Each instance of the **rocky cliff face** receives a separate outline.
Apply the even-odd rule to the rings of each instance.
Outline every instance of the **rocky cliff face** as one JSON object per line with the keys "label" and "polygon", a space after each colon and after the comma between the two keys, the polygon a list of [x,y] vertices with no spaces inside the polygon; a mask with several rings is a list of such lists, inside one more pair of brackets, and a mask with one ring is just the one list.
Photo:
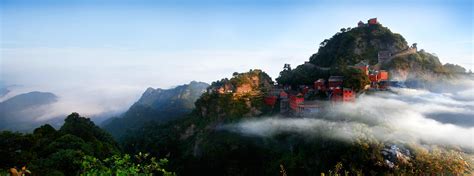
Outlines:
{"label": "rocky cliff face", "polygon": [[158,111],[167,111],[171,110],[176,111],[191,111],[194,107],[194,103],[201,95],[206,89],[209,85],[206,83],[193,81],[190,84],[178,86],[172,89],[164,89],[156,88],[158,89],[149,88],[144,92],[142,96],[131,108],[132,109],[137,106],[143,106],[148,107],[154,109]]}
{"label": "rocky cliff face", "polygon": [[206,83],[193,81],[189,84],[182,85],[171,89],[149,88],[145,91],[139,100],[130,107],[128,111],[123,114],[122,117],[116,118],[109,120],[103,124],[104,128],[111,133],[115,137],[121,137],[127,130],[131,130],[142,126],[144,123],[152,121],[161,122],[165,122],[182,116],[192,111],[195,102],[206,89],[209,85]]}
{"label": "rocky cliff face", "polygon": [[420,82],[433,82],[440,79],[446,78],[450,75],[443,67],[438,57],[422,50],[417,52],[413,53],[400,54],[393,57],[389,62],[383,63],[381,68],[390,71],[390,76],[392,80],[404,81],[413,82],[413,81]]}
{"label": "rocky cliff face", "polygon": [[210,118],[216,118],[220,119],[225,118],[236,118],[248,116],[257,116],[262,114],[263,102],[263,97],[265,93],[271,90],[273,82],[269,76],[264,72],[260,70],[251,70],[250,72],[242,73],[234,73],[234,76],[230,79],[223,79],[212,84],[206,93],[201,96],[201,98],[196,101],[196,110],[201,117]]}

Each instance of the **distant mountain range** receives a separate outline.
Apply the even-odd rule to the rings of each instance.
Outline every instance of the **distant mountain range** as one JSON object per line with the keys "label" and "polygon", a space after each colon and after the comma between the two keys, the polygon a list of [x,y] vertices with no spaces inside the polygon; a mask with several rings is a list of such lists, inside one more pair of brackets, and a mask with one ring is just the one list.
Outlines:
{"label": "distant mountain range", "polygon": [[194,102],[200,97],[203,92],[205,92],[209,84],[201,82],[192,81],[188,84],[182,85],[171,89],[149,88],[145,91],[139,100],[135,103],[120,117],[112,118],[107,120],[102,123],[103,128],[110,132],[113,136],[117,138],[121,136],[129,130],[141,127],[144,123],[152,121],[159,122],[165,122],[175,118],[180,117],[192,111],[194,107]]}
{"label": "distant mountain range", "polygon": [[1,98],[10,92],[7,88],[3,87],[0,87],[0,98]]}
{"label": "distant mountain range", "polygon": [[45,120],[37,119],[46,114],[51,104],[57,102],[57,97],[55,94],[47,92],[39,92],[35,91],[18,95],[17,95],[0,103],[0,130],[27,131],[31,130],[46,122]]}

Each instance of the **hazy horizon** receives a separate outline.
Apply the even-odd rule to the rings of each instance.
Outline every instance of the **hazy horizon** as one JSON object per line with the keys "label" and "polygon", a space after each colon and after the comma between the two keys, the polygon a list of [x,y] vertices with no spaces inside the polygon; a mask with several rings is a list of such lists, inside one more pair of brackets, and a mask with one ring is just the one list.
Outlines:
{"label": "hazy horizon", "polygon": [[376,16],[381,24],[404,36],[408,43],[417,43],[419,48],[438,55],[442,63],[451,63],[458,64],[468,69],[473,69],[472,2],[467,0],[453,1],[391,1],[387,2],[367,1],[358,2],[346,1],[267,1],[263,2],[243,1],[118,1],[45,1],[39,2],[27,0],[17,1],[1,1],[1,28],[0,85],[11,86],[12,92],[0,101],[14,95],[31,91],[51,92],[57,94],[64,103],[61,108],[87,114],[126,110],[148,87],[161,88],[169,88],[194,81],[210,82],[231,76],[233,72],[244,72],[250,69],[261,69],[266,72],[274,79],[282,69],[284,63],[289,63],[294,67],[307,61],[312,54],[316,53],[320,42],[331,37],[342,28],[355,27],[359,20],[365,21]]}

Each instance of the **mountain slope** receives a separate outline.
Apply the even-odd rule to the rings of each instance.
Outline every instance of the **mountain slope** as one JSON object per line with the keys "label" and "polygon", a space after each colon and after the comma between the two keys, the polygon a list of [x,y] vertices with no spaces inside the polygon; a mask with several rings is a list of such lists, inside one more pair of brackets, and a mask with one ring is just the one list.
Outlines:
{"label": "mountain slope", "polygon": [[389,71],[392,78],[403,81],[431,81],[435,79],[452,76],[449,68],[444,68],[436,55],[427,52],[423,50],[417,50],[416,43],[409,46],[403,36],[393,32],[388,28],[376,23],[377,24],[365,25],[353,28],[343,28],[332,37],[321,42],[320,47],[317,52],[310,57],[308,62],[298,66],[294,69],[286,69],[280,72],[280,76],[276,79],[278,83],[286,85],[311,84],[319,78],[323,78],[327,79],[330,75],[343,75],[345,71],[352,66],[361,62],[368,63],[373,68],[383,69]]}
{"label": "mountain slope", "polygon": [[128,111],[124,113],[122,117],[111,119],[103,123],[103,128],[110,132],[115,137],[120,137],[128,130],[137,128],[150,121],[164,122],[191,112],[194,107],[194,103],[206,89],[209,85],[206,83],[193,81],[189,84],[182,85],[172,89],[157,89],[149,88],[145,91],[140,99],[130,107]]}
{"label": "mountain slope", "polygon": [[[340,171],[353,175],[417,175],[429,173],[470,174],[470,166],[462,159],[462,155],[449,148],[444,148],[434,151],[427,151],[422,147],[411,144],[407,147],[411,153],[407,161],[404,153],[389,141],[380,141],[372,135],[365,134],[367,129],[365,125],[350,127],[349,133],[339,140],[332,132],[326,136],[327,129],[345,130],[333,124],[342,123],[352,123],[353,111],[340,115],[350,117],[345,121],[323,111],[310,118],[291,119],[284,117],[273,117],[258,124],[253,122],[271,113],[265,111],[265,106],[262,98],[271,86],[271,79],[262,70],[252,70],[246,73],[235,73],[231,79],[225,78],[212,84],[207,91],[196,102],[196,109],[188,117],[162,124],[149,123],[122,138],[122,148],[131,153],[146,150],[157,156],[169,156],[172,168],[180,175],[194,175],[198,173],[206,175],[277,175],[283,173],[290,175],[313,175],[325,172],[336,173]],[[345,29],[330,40],[323,42],[318,53],[312,56],[309,62],[299,66],[293,70],[287,66],[278,79],[279,84],[299,85],[304,84],[313,84],[316,79],[333,74],[339,74],[350,66],[364,60],[380,67],[396,70],[402,70],[403,64],[408,64],[407,70],[414,73],[434,71],[440,66],[439,60],[434,55],[408,47],[407,43],[401,35],[393,33],[379,24],[349,30]],[[236,134],[228,131],[229,126],[239,121],[248,122],[252,128],[244,128],[237,126],[235,130],[239,132],[253,131],[259,134],[267,134],[274,130],[282,130],[277,134],[258,137],[244,134]],[[378,62],[378,51],[394,53],[393,58],[382,64]],[[307,120],[314,120],[318,122],[325,118],[334,119],[333,123],[321,123],[323,130],[311,125]],[[344,138],[360,130],[362,135],[351,141]],[[282,124],[300,124],[288,128],[278,125],[273,119],[283,120]],[[305,126],[315,134],[299,133]],[[402,61],[402,65],[390,65],[390,63]],[[359,77],[359,75],[348,72],[352,76]],[[355,106],[352,102],[344,106]],[[342,106],[330,105],[336,109]],[[396,164],[390,167],[392,160]],[[358,73],[365,75],[355,68]],[[445,165],[440,163],[450,163]]]}
{"label": "mountain slope", "polygon": [[360,27],[345,29],[344,28],[329,39],[324,40],[320,45],[319,51],[310,57],[310,62],[321,67],[334,67],[341,64],[346,64],[353,65],[363,60],[367,60],[373,65],[378,63],[377,57],[379,51],[388,51],[392,53],[396,53],[409,47],[405,39],[399,34],[391,32],[387,27],[384,27],[380,24],[374,24]]}
{"label": "mountain slope", "polygon": [[39,125],[41,120],[37,118],[45,114],[47,110],[51,104],[57,102],[57,96],[51,93],[45,92],[35,92],[37,91],[18,95],[11,98],[0,103],[0,130],[5,130],[26,131],[30,130]]}

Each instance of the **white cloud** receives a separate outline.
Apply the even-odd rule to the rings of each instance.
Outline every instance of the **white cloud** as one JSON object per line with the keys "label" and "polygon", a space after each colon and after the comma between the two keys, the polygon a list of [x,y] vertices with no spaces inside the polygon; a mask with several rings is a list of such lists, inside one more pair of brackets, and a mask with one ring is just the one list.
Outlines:
{"label": "white cloud", "polygon": [[259,68],[269,73],[272,77],[276,77],[284,64],[290,61],[295,64],[301,63],[308,58],[304,56],[296,56],[288,53],[304,53],[300,48],[285,46],[278,53],[267,50],[200,50],[168,51],[160,51],[100,48],[1,48],[2,59],[1,68],[2,79],[8,85],[21,85],[10,88],[11,92],[0,100],[2,101],[19,94],[34,91],[51,92],[59,96],[59,100],[48,114],[42,116],[41,120],[59,115],[75,112],[90,116],[112,111],[117,112],[126,110],[130,105],[140,97],[142,92],[148,87],[168,88],[187,83],[194,80],[199,81],[210,82],[231,76],[233,72],[245,72],[251,69]]}
{"label": "white cloud", "polygon": [[[355,103],[348,103],[340,104],[330,108],[327,112],[302,118],[288,118],[282,117],[245,120],[241,122],[224,126],[224,129],[248,135],[267,137],[284,132],[288,132],[297,133],[303,135],[322,135],[331,138],[342,140],[353,140],[360,136],[373,136],[382,141],[398,142],[405,143],[422,143],[457,146],[470,150],[474,150],[474,125],[473,121],[474,115],[474,99],[469,99],[457,100],[458,96],[462,97],[464,93],[459,94],[453,93],[434,93],[426,90],[404,89],[395,89],[395,93],[385,92],[381,92],[374,95],[364,95],[358,98]],[[433,114],[442,114],[440,119],[436,120],[430,116]],[[466,87],[466,91],[472,91],[474,87]],[[460,120],[452,122],[452,118],[460,118]],[[455,116],[460,114],[464,116],[459,117]],[[473,80],[465,80],[468,82]]]}

